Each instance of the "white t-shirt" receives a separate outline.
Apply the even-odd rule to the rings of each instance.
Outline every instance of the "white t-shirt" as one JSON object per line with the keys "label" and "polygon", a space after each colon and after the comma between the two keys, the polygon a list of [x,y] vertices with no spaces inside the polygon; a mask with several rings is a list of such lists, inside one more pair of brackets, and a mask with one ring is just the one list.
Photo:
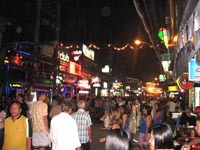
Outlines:
{"label": "white t-shirt", "polygon": [[35,102],[36,101],[26,101],[27,107],[28,105],[28,109],[29,115],[28,113],[28,118],[32,118],[32,109]]}
{"label": "white t-shirt", "polygon": [[168,106],[168,112],[175,112],[176,107],[176,103],[172,101],[169,101],[169,103],[168,101],[166,105]]}
{"label": "white t-shirt", "polygon": [[79,141],[78,129],[76,123],[76,121],[68,114],[64,112],[62,112],[58,115],[53,117],[52,121],[51,119],[50,137],[51,135],[52,145],[52,150],[75,150],[76,148],[81,146],[80,139]]}

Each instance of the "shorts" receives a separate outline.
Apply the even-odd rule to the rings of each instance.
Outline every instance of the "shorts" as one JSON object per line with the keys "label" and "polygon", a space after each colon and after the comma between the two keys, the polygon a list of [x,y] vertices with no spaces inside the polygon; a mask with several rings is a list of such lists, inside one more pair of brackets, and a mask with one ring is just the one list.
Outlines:
{"label": "shorts", "polygon": [[147,139],[144,141],[144,139],[145,133],[139,133],[139,137],[138,144],[141,145],[145,145],[145,146],[149,145],[150,134],[148,133]]}
{"label": "shorts", "polygon": [[46,147],[50,146],[50,137],[48,132],[33,132],[32,139],[32,143],[33,147]]}

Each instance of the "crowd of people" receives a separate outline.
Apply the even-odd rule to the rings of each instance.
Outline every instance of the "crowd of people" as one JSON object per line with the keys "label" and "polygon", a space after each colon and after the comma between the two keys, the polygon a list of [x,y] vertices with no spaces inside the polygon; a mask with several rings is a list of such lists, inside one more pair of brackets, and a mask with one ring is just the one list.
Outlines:
{"label": "crowd of people", "polygon": [[[137,143],[135,144],[139,146],[139,150],[144,150],[167,149],[165,150],[181,149],[181,144],[177,143],[176,140],[179,136],[177,132],[177,128],[181,127],[185,127],[189,126],[193,128],[198,129],[198,115],[194,113],[192,108],[188,107],[182,107],[180,102],[173,99],[167,100],[161,101],[163,100],[139,101],[136,99],[128,102],[125,99],[115,100],[116,104],[114,107],[110,107],[110,111],[104,108],[104,115],[99,119],[104,122],[105,129],[109,130],[107,136],[112,136],[116,134],[111,132],[117,129],[124,130],[127,135],[126,137],[120,131],[122,137],[118,139],[125,139],[128,137],[129,145],[128,145],[131,150],[131,142]],[[191,141],[191,143],[188,143],[188,147],[192,145],[193,143],[197,144],[200,139],[198,137]],[[107,137],[98,139],[101,142],[106,142]],[[139,136],[136,140],[135,136],[136,132],[139,132]],[[179,115],[177,117],[173,117],[174,113]],[[121,142],[125,144],[127,142]],[[198,131],[196,131],[198,136]],[[109,102],[112,103],[112,100]]]}
{"label": "crowd of people", "polygon": [[[30,94],[25,98],[23,94],[18,94],[15,99],[7,99],[2,101],[0,116],[0,147],[4,150],[37,150],[35,149],[44,150],[49,149],[50,146],[52,150],[61,150],[66,149],[73,150],[91,150],[90,145],[93,141],[92,119],[99,119],[103,122],[104,128],[103,129],[107,130],[107,135],[99,139],[99,142],[105,142],[105,150],[130,150],[133,142],[138,145],[140,150],[175,149],[175,146],[173,142],[177,135],[175,133],[178,126],[186,126],[190,125],[194,126],[198,134],[200,133],[200,118],[192,113],[192,109],[188,107],[182,108],[179,101],[171,100],[141,100],[136,97],[129,98],[115,97],[110,98],[98,97],[85,99],[79,98],[80,99],[66,97],[66,99],[61,95],[53,97],[53,101],[51,103],[45,92],[39,92],[38,94],[37,101],[33,101],[33,95]],[[196,138],[187,144],[188,148],[195,143],[200,143],[200,138]],[[180,112],[180,115],[176,119],[171,116],[175,112]],[[137,131],[140,136],[135,136]]]}
{"label": "crowd of people", "polygon": [[33,95],[28,95],[26,101],[23,94],[18,94],[15,99],[6,100],[2,106],[6,106],[4,110],[2,107],[1,114],[1,129],[2,131],[0,136],[1,142],[0,149],[7,150],[39,150],[45,150],[49,149],[56,150],[61,150],[65,149],[72,150],[74,149],[81,150],[81,148],[85,150],[90,150],[90,143],[92,143],[92,127],[91,129],[92,121],[90,115],[86,110],[87,102],[84,100],[78,100],[77,102],[67,99],[65,101],[62,95],[55,97],[54,102],[50,104],[49,98],[47,96],[45,92],[38,92],[37,101],[33,101]]}

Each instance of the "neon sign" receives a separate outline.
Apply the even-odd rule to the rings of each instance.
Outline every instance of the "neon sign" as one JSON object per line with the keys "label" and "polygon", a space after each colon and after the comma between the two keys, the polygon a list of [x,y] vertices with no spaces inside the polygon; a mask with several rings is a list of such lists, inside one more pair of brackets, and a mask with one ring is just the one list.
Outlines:
{"label": "neon sign", "polygon": [[78,87],[88,89],[92,88],[91,87],[89,84],[89,81],[87,80],[79,80],[78,83]]}
{"label": "neon sign", "polygon": [[88,58],[94,61],[95,54],[93,50],[89,49],[86,45],[83,44],[83,54]]}
{"label": "neon sign", "polygon": [[69,66],[69,73],[76,75],[81,75],[81,65],[78,64],[70,61]]}
{"label": "neon sign", "polygon": [[18,87],[22,87],[22,85],[17,83],[10,83],[10,85],[9,83],[10,87],[17,88]]}
{"label": "neon sign", "polygon": [[82,56],[82,50],[75,50],[71,52],[71,54],[73,57],[74,61],[79,61],[80,59],[81,54]]}
{"label": "neon sign", "polygon": [[58,59],[63,60],[61,61],[69,62],[70,61],[70,57],[69,57],[68,53],[64,53],[63,51],[61,52],[62,51],[58,51]]}

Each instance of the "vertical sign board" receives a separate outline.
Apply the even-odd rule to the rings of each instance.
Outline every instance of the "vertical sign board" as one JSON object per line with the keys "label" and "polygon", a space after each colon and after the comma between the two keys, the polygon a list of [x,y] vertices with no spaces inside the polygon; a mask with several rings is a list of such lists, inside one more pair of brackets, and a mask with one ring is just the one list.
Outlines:
{"label": "vertical sign board", "polygon": [[199,65],[195,59],[191,59],[189,62],[189,81],[200,81],[200,63]]}

